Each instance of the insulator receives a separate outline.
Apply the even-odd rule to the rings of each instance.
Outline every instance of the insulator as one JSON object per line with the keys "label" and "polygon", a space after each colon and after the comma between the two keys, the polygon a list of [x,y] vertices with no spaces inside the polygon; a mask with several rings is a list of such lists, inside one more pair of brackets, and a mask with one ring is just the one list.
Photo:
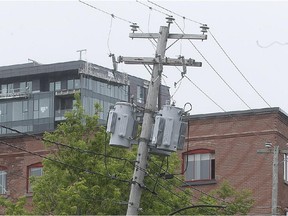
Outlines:
{"label": "insulator", "polygon": [[135,23],[131,24],[130,26],[133,33],[138,30],[139,26]]}
{"label": "insulator", "polygon": [[167,22],[169,24],[173,23],[173,22],[175,19],[171,16],[167,17],[166,16]]}
{"label": "insulator", "polygon": [[205,24],[204,23],[201,27],[200,25],[201,31],[203,34],[206,33],[208,32],[206,31],[210,28]]}

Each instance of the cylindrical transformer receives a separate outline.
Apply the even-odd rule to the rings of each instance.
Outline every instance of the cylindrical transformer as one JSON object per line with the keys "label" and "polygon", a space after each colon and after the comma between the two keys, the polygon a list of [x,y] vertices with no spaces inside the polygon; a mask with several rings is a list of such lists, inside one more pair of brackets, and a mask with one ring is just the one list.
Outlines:
{"label": "cylindrical transformer", "polygon": [[182,121],[182,117],[181,117],[184,112],[184,109],[169,105],[164,105],[162,110],[159,111],[159,115],[155,117],[155,124],[152,137],[152,146],[156,146],[157,149],[162,150],[173,152],[177,151],[177,148],[180,135],[180,130]]}
{"label": "cylindrical transformer", "polygon": [[132,104],[125,102],[117,102],[114,107],[114,109],[110,110],[107,123],[107,132],[110,132],[111,134],[109,145],[129,148],[131,145],[131,140],[136,137],[137,129],[136,115],[135,113]]}

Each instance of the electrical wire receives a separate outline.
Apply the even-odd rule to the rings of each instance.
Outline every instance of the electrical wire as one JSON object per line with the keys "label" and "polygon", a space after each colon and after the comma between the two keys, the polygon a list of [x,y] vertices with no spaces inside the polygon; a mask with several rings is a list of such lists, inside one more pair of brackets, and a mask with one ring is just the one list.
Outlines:
{"label": "electrical wire", "polygon": [[[240,96],[225,80],[220,74],[212,65],[208,60],[201,52],[191,40],[192,39],[188,39],[188,40],[190,43],[195,49],[198,53],[205,61],[210,67],[217,75],[225,84],[238,98],[239,99],[250,109],[252,108],[240,97]],[[174,19],[174,21],[175,23],[182,33],[184,34],[184,32],[181,28],[177,23]]]}
{"label": "electrical wire", "polygon": [[162,6],[160,6],[160,5],[153,2],[149,0],[147,0],[148,2],[164,10],[165,10],[170,13],[180,17],[182,18],[198,24],[203,25],[203,23],[193,20],[181,15],[174,12],[165,8]]}
{"label": "electrical wire", "polygon": [[111,16],[113,16],[113,18],[116,18],[120,20],[130,24],[134,24],[134,22],[128,20],[120,17],[113,14],[109,13],[108,12],[101,9],[86,2],[79,0],[78,0],[79,2],[88,6],[105,14]]}
{"label": "electrical wire", "polygon": [[95,175],[103,177],[122,182],[131,183],[131,181],[117,178],[106,175],[99,172],[89,170],[84,168],[69,164],[63,162],[49,157],[38,154],[39,153],[32,152],[18,146],[13,145],[7,142],[0,140],[0,143],[16,149],[23,151],[32,155],[37,156],[43,159],[49,160],[49,161],[63,165],[67,168],[68,167],[84,172]]}
{"label": "electrical wire", "polygon": [[167,14],[155,8],[151,7],[148,5],[140,1],[136,0],[136,2],[144,6],[149,8],[150,10],[154,10],[166,16],[171,17],[171,15],[169,14]]}
{"label": "electrical wire", "polygon": [[101,153],[93,152],[95,151],[86,150],[76,147],[71,146],[66,144],[63,144],[59,142],[52,141],[42,137],[35,136],[35,135],[23,132],[20,131],[3,125],[0,125],[0,127],[10,130],[19,134],[34,138],[34,139],[39,140],[46,142],[48,142],[55,145],[71,149],[72,150],[78,151],[84,153],[100,156],[109,157],[113,159],[121,160],[126,161],[132,164],[134,164],[135,161],[131,161],[125,158],[118,157],[109,155],[110,156]]}
{"label": "electrical wire", "polygon": [[215,37],[209,29],[208,31],[214,40],[223,52],[225,55],[236,69],[244,79],[255,92],[264,102],[267,106],[271,108],[271,106],[264,98],[256,89],[246,77],[241,71],[235,63],[227,53]]}
{"label": "electrical wire", "polygon": [[[224,49],[216,38],[212,33],[211,30],[208,29],[208,31],[216,43],[220,48],[225,55],[235,68],[240,74],[248,84],[255,92],[264,102],[267,106],[271,108],[271,106],[264,98],[256,89],[252,84],[241,71],[237,65],[235,63]],[[175,15],[182,18],[199,24],[203,25],[205,24],[190,19],[186,17],[176,13],[164,7],[149,0],[146,0],[150,3],[157,6],[158,7]],[[261,46],[257,40],[257,45],[262,48],[267,48],[271,46],[276,43],[280,45],[287,45],[288,43],[281,43],[277,41],[274,42],[267,46]],[[194,47],[203,58],[202,54],[200,54],[198,49],[196,48],[194,44],[192,44]],[[214,70],[213,67],[211,67],[210,63],[207,62],[204,57],[204,59],[213,70]],[[184,33],[184,30],[182,31],[178,24],[175,22],[178,26],[180,30]],[[247,106],[246,102],[245,105]],[[190,39],[189,41],[191,42]],[[215,72],[218,74],[216,71]],[[220,78],[222,79],[221,76]],[[223,81],[226,83],[224,80]],[[232,91],[234,92],[233,89]]]}
{"label": "electrical wire", "polygon": [[114,16],[115,15],[111,15],[110,25],[109,30],[107,41],[107,46],[110,54],[111,54],[110,43],[110,38],[112,27]]}

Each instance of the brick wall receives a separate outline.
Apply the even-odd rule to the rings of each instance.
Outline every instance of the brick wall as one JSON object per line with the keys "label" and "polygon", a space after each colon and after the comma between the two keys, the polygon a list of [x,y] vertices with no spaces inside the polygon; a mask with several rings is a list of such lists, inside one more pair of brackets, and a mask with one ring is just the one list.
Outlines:
{"label": "brick wall", "polygon": [[[34,164],[42,161],[42,158],[31,154],[26,152],[19,149],[14,148],[1,143],[0,148],[0,165],[7,168],[7,195],[4,196],[13,200],[14,199],[23,196],[28,196],[28,203],[32,202],[31,201],[31,194],[27,194],[27,189],[28,171],[27,167],[32,164]],[[40,141],[30,137],[14,137],[10,138],[2,139],[0,140],[10,144],[38,154],[43,155],[47,154],[48,152],[44,147],[43,143]],[[4,214],[3,209],[0,209],[0,214]],[[30,208],[29,203],[26,207]]]}
{"label": "brick wall", "polygon": [[[187,142],[183,152],[200,148],[215,150],[216,176],[216,184],[197,186],[192,186],[207,192],[216,188],[225,180],[238,189],[248,189],[252,191],[255,202],[254,207],[249,214],[271,214],[272,174],[273,154],[257,154],[257,149],[265,149],[264,144],[268,142],[279,145],[280,149],[284,149],[288,140],[288,121],[287,117],[277,110],[273,109],[267,111],[265,108],[265,112],[261,110],[248,112],[240,112],[226,113],[219,115],[207,115],[193,116],[189,117],[189,128]],[[288,205],[288,187],[283,181],[283,162],[279,166],[279,197],[278,195],[279,206],[283,209]],[[283,156],[279,156],[279,162],[283,160]],[[285,213],[280,209],[280,213]],[[195,191],[195,193],[201,194]]]}

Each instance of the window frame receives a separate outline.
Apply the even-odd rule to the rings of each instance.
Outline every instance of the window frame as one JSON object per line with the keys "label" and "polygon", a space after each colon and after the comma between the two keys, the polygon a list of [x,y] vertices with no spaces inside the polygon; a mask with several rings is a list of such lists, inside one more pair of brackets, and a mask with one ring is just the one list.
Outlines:
{"label": "window frame", "polygon": [[[7,183],[7,176],[8,172],[7,171],[7,167],[3,166],[0,165],[0,173],[3,172],[5,172],[5,186],[3,190],[3,185],[0,186],[1,187],[0,191],[0,195],[7,195],[7,190],[8,192],[7,188],[8,184]],[[2,174],[1,176],[0,178],[2,178]]]}
{"label": "window frame", "polygon": [[27,177],[26,188],[26,192],[29,193],[33,193],[33,191],[31,187],[30,179],[31,175],[30,176],[31,172],[31,169],[36,168],[42,168],[41,175],[42,177],[43,173],[43,166],[42,162],[37,162],[39,163],[30,164],[32,165],[27,166]]}
{"label": "window frame", "polygon": [[[184,181],[189,184],[194,184],[216,183],[216,174],[215,165],[216,167],[215,160],[215,150],[200,148],[201,149],[196,149],[187,151],[182,153],[182,173],[184,177]],[[209,178],[207,179],[200,179],[190,180],[186,179],[186,177],[185,173],[189,171],[188,168],[189,170],[188,166],[186,169],[186,165],[189,155],[203,155],[205,154],[210,154],[209,162]],[[193,170],[190,171],[193,172]],[[211,157],[212,155],[212,159]]]}
{"label": "window frame", "polygon": [[283,164],[284,162],[283,169],[283,178],[285,183],[288,184],[288,154],[286,153],[285,152],[284,157]]}

